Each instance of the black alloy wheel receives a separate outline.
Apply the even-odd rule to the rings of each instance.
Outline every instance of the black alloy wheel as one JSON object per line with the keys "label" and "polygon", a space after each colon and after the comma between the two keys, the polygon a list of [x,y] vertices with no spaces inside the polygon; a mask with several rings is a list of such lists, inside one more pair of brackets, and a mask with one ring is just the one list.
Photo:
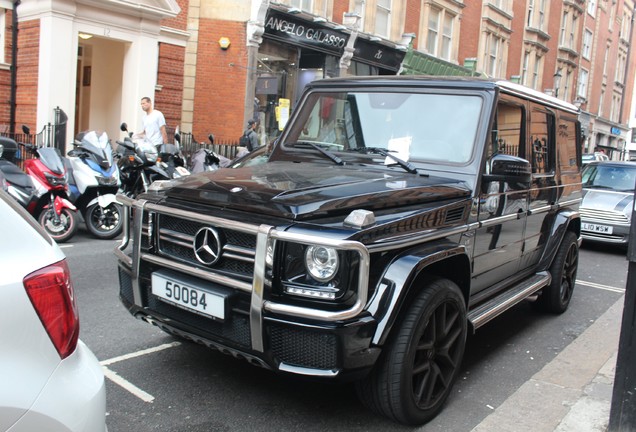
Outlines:
{"label": "black alloy wheel", "polygon": [[552,280],[550,285],[543,289],[542,293],[537,301],[539,306],[544,310],[552,313],[561,314],[567,310],[572,297],[575,285],[578,266],[579,249],[576,234],[570,231],[567,231],[558,250],[550,269]]}
{"label": "black alloy wheel", "polygon": [[430,420],[439,413],[448,397],[459,372],[464,352],[467,330],[466,308],[464,298],[457,285],[446,279],[436,278],[428,282],[412,303],[371,375],[359,383],[357,387],[359,397],[365,405],[377,412],[404,424],[419,425]]}

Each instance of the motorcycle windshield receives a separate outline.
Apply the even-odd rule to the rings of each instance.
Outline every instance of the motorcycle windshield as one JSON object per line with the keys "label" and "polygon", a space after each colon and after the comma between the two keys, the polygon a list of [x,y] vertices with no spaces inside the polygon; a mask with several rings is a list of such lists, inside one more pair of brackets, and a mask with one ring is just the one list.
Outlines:
{"label": "motorcycle windshield", "polygon": [[57,174],[64,175],[65,170],[62,158],[59,150],[55,148],[45,147],[43,148],[39,148],[37,152],[42,163],[53,172]]}
{"label": "motorcycle windshield", "polygon": [[[85,133],[81,140],[81,146],[85,151],[89,152],[95,161],[101,166],[106,165],[109,167],[113,165],[113,152],[107,135],[104,131],[100,136],[94,131],[90,131]],[[107,164],[102,163],[107,160]]]}

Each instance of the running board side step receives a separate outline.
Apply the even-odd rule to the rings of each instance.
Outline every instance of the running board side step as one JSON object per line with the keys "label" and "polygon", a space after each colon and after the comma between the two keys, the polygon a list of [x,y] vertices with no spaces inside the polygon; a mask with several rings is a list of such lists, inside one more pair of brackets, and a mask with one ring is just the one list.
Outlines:
{"label": "running board side step", "polygon": [[545,271],[536,274],[524,280],[517,285],[506,290],[497,296],[480,305],[468,313],[468,320],[475,330],[482,326],[510,308],[551,283],[551,276],[549,272]]}

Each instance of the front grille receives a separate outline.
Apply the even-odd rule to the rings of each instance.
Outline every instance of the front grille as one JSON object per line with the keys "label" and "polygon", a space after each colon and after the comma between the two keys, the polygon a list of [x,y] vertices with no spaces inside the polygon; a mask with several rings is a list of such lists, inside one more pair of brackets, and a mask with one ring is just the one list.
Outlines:
{"label": "front grille", "polygon": [[118,267],[119,278],[120,284],[120,295],[124,298],[130,303],[134,303],[133,288],[132,279],[130,275],[120,267]]}
{"label": "front grille", "polygon": [[270,329],[271,341],[271,349],[275,357],[281,362],[291,365],[316,369],[321,369],[325,370],[337,368],[337,344],[335,335],[315,332],[307,330],[292,328],[276,325],[272,325]]}
{"label": "front grille", "polygon": [[193,246],[196,233],[206,225],[200,222],[184,220],[168,215],[160,215],[158,219],[159,233],[158,246],[160,255],[203,268],[245,277],[252,277],[254,269],[254,260],[256,244],[256,236],[224,228],[215,227],[222,239],[223,245],[223,251],[220,260],[211,265],[207,266],[198,261],[195,255]]}
{"label": "front grille", "polygon": [[593,221],[601,223],[605,222],[605,223],[629,225],[629,221],[626,215],[622,212],[603,210],[588,208],[581,208],[579,209],[581,217],[584,222]]}

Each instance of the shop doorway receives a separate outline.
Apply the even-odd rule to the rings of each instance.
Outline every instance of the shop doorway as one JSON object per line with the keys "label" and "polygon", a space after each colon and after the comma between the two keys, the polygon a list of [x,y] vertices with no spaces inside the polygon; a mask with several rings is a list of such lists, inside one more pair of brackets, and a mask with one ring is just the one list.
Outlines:
{"label": "shop doorway", "polygon": [[127,43],[90,35],[80,34],[77,63],[75,102],[75,123],[72,139],[80,132],[90,130],[105,131],[113,143],[120,136],[119,125],[121,121],[122,91],[124,57]]}

